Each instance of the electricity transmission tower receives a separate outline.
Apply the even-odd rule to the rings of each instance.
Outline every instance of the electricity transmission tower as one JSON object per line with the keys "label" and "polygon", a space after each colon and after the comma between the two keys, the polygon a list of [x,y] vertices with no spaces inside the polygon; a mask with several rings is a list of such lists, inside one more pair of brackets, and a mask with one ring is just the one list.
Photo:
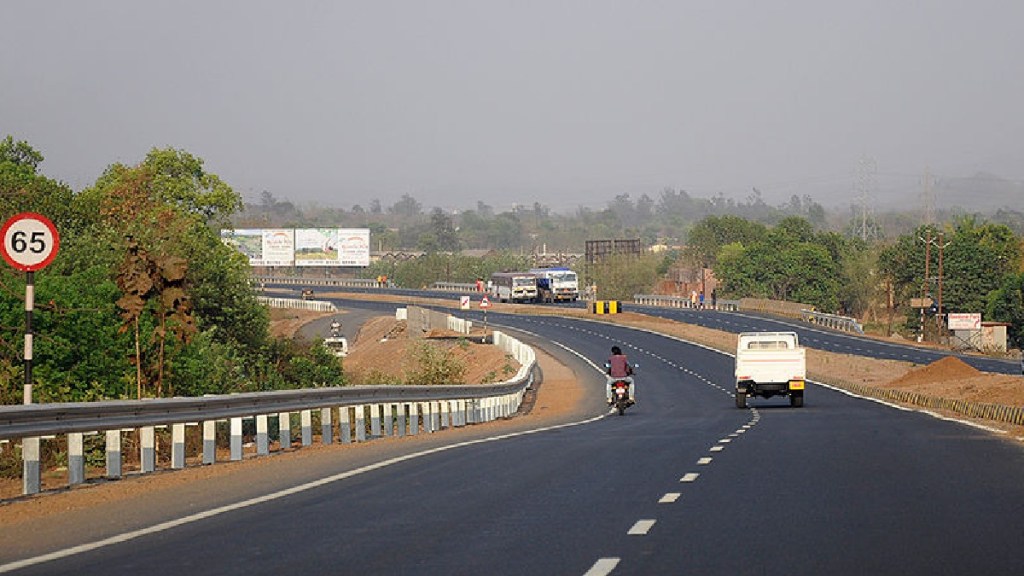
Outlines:
{"label": "electricity transmission tower", "polygon": [[859,204],[859,220],[858,224],[859,234],[863,241],[876,237],[878,230],[870,214],[872,199],[877,189],[877,162],[872,158],[865,156],[859,160],[856,178],[857,200]]}
{"label": "electricity transmission tower", "polygon": [[930,169],[926,168],[922,180],[922,184],[921,201],[924,213],[924,224],[929,225],[934,224],[935,218],[935,198],[933,186],[934,180],[930,172]]}

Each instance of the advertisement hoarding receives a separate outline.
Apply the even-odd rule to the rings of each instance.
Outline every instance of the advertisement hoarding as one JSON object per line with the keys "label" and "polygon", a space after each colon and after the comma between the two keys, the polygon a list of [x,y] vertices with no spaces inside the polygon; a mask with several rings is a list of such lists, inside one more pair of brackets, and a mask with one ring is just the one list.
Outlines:
{"label": "advertisement hoarding", "polygon": [[370,262],[370,230],[366,229],[311,228],[307,229],[253,229],[221,230],[222,241],[247,257],[251,266],[308,266],[315,267],[368,266]]}
{"label": "advertisement hoarding", "polygon": [[981,313],[948,313],[948,329],[952,331],[959,330],[981,330],[982,317]]}

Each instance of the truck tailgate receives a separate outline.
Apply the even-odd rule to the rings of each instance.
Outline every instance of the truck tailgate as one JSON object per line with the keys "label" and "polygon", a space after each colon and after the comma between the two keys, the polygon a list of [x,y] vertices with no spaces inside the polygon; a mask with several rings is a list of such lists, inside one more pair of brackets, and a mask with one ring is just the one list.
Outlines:
{"label": "truck tailgate", "polygon": [[745,350],[740,352],[736,358],[735,376],[737,380],[752,380],[756,382],[786,382],[792,380],[803,380],[805,376],[805,349],[799,348],[795,350]]}

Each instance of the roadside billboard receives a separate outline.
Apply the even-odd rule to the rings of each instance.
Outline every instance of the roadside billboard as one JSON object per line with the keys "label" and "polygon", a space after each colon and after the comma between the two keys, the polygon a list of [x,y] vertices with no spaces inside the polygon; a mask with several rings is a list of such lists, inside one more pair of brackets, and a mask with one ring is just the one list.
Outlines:
{"label": "roadside billboard", "polygon": [[981,330],[982,313],[948,313],[948,329],[952,331],[961,330]]}
{"label": "roadside billboard", "polygon": [[236,230],[221,230],[221,239],[223,243],[235,249],[247,258],[251,266],[288,266],[293,264],[294,258],[294,243],[292,230],[284,229],[238,229]]}
{"label": "roadside billboard", "polygon": [[338,229],[338,255],[341,266],[369,266],[370,262],[370,229]]}
{"label": "roadside billboard", "polygon": [[313,228],[309,229],[253,229],[221,230],[221,241],[247,257],[251,266],[306,266],[317,267],[368,266],[370,262],[370,230],[366,229]]}

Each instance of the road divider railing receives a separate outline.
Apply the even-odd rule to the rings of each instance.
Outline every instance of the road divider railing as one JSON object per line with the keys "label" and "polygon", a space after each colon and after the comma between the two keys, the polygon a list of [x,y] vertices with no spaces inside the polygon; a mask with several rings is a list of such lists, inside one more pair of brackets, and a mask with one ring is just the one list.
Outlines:
{"label": "road divider railing", "polygon": [[257,301],[262,304],[272,308],[291,308],[315,311],[320,312],[337,312],[337,308],[335,304],[328,301],[308,300],[284,298],[274,298],[258,296]]}
{"label": "road divider railing", "polygon": [[364,288],[381,288],[388,287],[387,284],[374,279],[344,278],[317,278],[295,277],[285,276],[281,277],[275,276],[257,276],[252,279],[258,286],[263,287],[268,284],[280,284],[302,286],[335,287]]}
{"label": "road divider railing", "polygon": [[137,434],[139,450],[139,473],[155,472],[157,464],[157,430],[170,429],[170,469],[186,467],[186,430],[190,427],[201,428],[201,449],[192,457],[209,466],[217,461],[217,435],[227,431],[231,462],[243,459],[243,422],[255,431],[255,452],[258,457],[270,454],[272,424],[276,424],[279,451],[293,448],[293,425],[299,432],[301,446],[312,445],[314,420],[318,416],[321,444],[361,442],[376,438],[427,433],[510,417],[518,411],[525,394],[533,383],[536,358],[533,349],[504,332],[494,331],[493,343],[519,362],[519,371],[509,380],[494,384],[466,385],[398,385],[329,387],[182,398],[0,406],[0,442],[20,443],[23,465],[23,494],[34,494],[41,491],[40,443],[66,437],[69,486],[86,482],[84,439],[97,435],[105,437],[106,479],[122,478],[124,435]]}
{"label": "road divider railing", "polygon": [[[649,295],[639,294],[633,296],[634,304],[648,306],[687,309],[701,309],[702,307],[699,301],[695,302],[690,298],[686,297],[665,295]],[[718,300],[713,303],[709,300],[705,299],[703,309],[714,309],[728,311],[739,311],[740,307],[740,300]]]}
{"label": "road divider railing", "polygon": [[481,292],[477,284],[473,283],[443,282],[438,281],[433,283],[431,286],[431,290],[451,292]]}
{"label": "road divider railing", "polygon": [[801,311],[801,316],[804,321],[829,328],[843,331],[852,332],[863,335],[864,334],[862,325],[854,319],[849,317],[838,315],[822,313],[811,310],[805,309]]}

